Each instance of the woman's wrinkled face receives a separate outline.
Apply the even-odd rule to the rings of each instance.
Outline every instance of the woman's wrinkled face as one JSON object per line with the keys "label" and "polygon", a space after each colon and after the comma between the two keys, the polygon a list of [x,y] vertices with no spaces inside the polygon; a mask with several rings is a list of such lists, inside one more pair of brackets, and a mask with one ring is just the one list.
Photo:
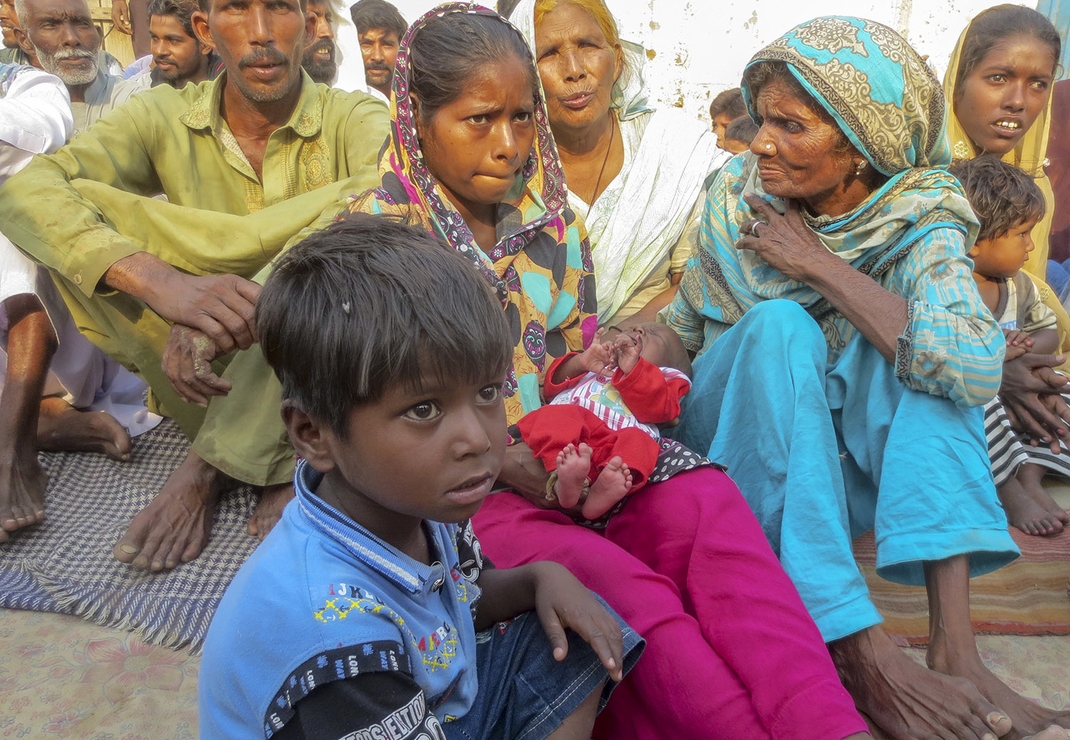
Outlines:
{"label": "woman's wrinkled face", "polygon": [[954,109],[956,117],[969,138],[981,152],[1002,156],[1015,147],[1036,120],[1049,98],[1056,61],[1051,48],[1044,42],[1031,35],[1016,35],[1003,40],[988,51],[977,66],[965,77],[955,94]]}
{"label": "woman's wrinkled face", "polygon": [[814,213],[830,213],[829,207],[845,191],[847,176],[855,169],[849,151],[842,146],[843,136],[839,130],[798,97],[784,81],[775,78],[760,89],[756,101],[760,129],[749,148],[758,158],[759,175],[765,192],[776,197],[803,200]]}
{"label": "woman's wrinkled face", "polygon": [[482,69],[466,82],[464,95],[438,109],[426,123],[417,112],[417,130],[426,165],[453,203],[466,215],[503,201],[513,186],[532,150],[534,139],[534,96],[528,67],[520,59],[513,57]]}
{"label": "woman's wrinkled face", "polygon": [[552,127],[581,130],[607,115],[611,105],[613,85],[621,71],[621,47],[609,45],[594,17],[585,8],[564,1],[546,15],[536,28],[536,57],[538,69],[546,97],[547,112]]}

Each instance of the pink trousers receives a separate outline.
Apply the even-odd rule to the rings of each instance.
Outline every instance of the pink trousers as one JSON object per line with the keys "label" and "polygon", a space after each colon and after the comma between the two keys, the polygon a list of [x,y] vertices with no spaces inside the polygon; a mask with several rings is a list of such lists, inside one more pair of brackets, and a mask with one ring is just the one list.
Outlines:
{"label": "pink trousers", "polygon": [[868,730],[839,680],[821,636],[767,542],[759,524],[729,476],[715,468],[701,468],[637,491],[602,535],[576,525],[560,512],[540,509],[509,491],[489,497],[473,520],[484,551],[498,567],[510,567],[542,559],[562,563],[588,587],[603,597],[647,642],[646,651],[599,718],[594,736],[614,740],[677,738],[832,740]]}

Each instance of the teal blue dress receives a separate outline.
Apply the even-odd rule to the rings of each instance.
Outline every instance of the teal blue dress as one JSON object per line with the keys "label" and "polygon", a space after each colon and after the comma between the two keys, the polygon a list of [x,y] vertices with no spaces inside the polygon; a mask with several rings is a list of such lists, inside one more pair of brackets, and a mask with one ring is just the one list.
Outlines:
{"label": "teal blue dress", "polygon": [[[782,61],[887,182],[850,213],[835,217],[803,217],[828,249],[908,303],[908,320],[892,364],[812,287],[786,278],[751,251],[736,249],[741,225],[757,216],[742,198],[750,192],[779,204],[762,190],[755,156],[748,151],[727,164],[710,190],[698,253],[691,261],[665,317],[696,356],[693,389],[685,399],[676,438],[725,466],[751,505],[827,642],[881,622],[853,557],[850,541],[865,531],[875,529],[878,573],[896,583],[923,584],[923,563],[969,553],[973,575],[996,569],[1018,556],[991,478],[982,421],[982,405],[998,391],[1004,351],[1002,334],[978,294],[966,254],[976,235],[977,223],[956,180],[942,169],[950,163],[941,86],[916,53],[892,30],[859,18],[820,18],[796,28],[758,54],[751,62]],[[753,117],[755,91],[742,85]]]}

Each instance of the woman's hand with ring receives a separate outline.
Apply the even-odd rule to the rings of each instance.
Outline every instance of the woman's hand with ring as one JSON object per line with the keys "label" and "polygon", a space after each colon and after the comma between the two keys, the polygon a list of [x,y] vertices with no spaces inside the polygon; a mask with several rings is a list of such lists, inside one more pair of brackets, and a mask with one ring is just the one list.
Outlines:
{"label": "woman's hand with ring", "polygon": [[821,243],[804,221],[794,200],[787,200],[787,211],[782,215],[760,196],[749,194],[744,197],[747,203],[759,214],[760,218],[746,223],[740,229],[742,236],[736,243],[737,249],[751,249],[772,267],[791,279],[805,282],[820,269],[821,261],[830,258],[836,259]]}

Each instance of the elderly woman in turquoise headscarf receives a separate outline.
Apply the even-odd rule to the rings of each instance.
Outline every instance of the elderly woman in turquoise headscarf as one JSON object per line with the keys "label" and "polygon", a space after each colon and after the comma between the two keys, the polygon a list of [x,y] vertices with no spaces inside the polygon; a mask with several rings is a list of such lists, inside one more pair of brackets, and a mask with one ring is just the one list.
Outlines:
{"label": "elderly woman in turquoise headscarf", "polygon": [[[970,620],[967,578],[1003,566],[1017,555],[990,476],[980,406],[997,392],[1004,350],[1001,333],[976,291],[966,253],[976,234],[976,220],[955,179],[942,169],[951,162],[941,86],[914,50],[891,29],[856,18],[820,18],[800,25],[758,53],[745,69],[742,87],[751,115],[762,126],[747,153],[730,161],[710,190],[697,257],[692,259],[665,318],[696,354],[694,387],[685,404],[677,439],[725,465],[756,513],[820,629],[859,708],[891,736],[976,738],[1007,733],[1010,722],[1020,734],[1064,738],[1055,713],[1028,703],[991,675],[978,658]],[[895,582],[927,585],[932,623],[927,670],[907,658],[887,637],[851,552],[852,537],[875,528],[878,574]]]}

